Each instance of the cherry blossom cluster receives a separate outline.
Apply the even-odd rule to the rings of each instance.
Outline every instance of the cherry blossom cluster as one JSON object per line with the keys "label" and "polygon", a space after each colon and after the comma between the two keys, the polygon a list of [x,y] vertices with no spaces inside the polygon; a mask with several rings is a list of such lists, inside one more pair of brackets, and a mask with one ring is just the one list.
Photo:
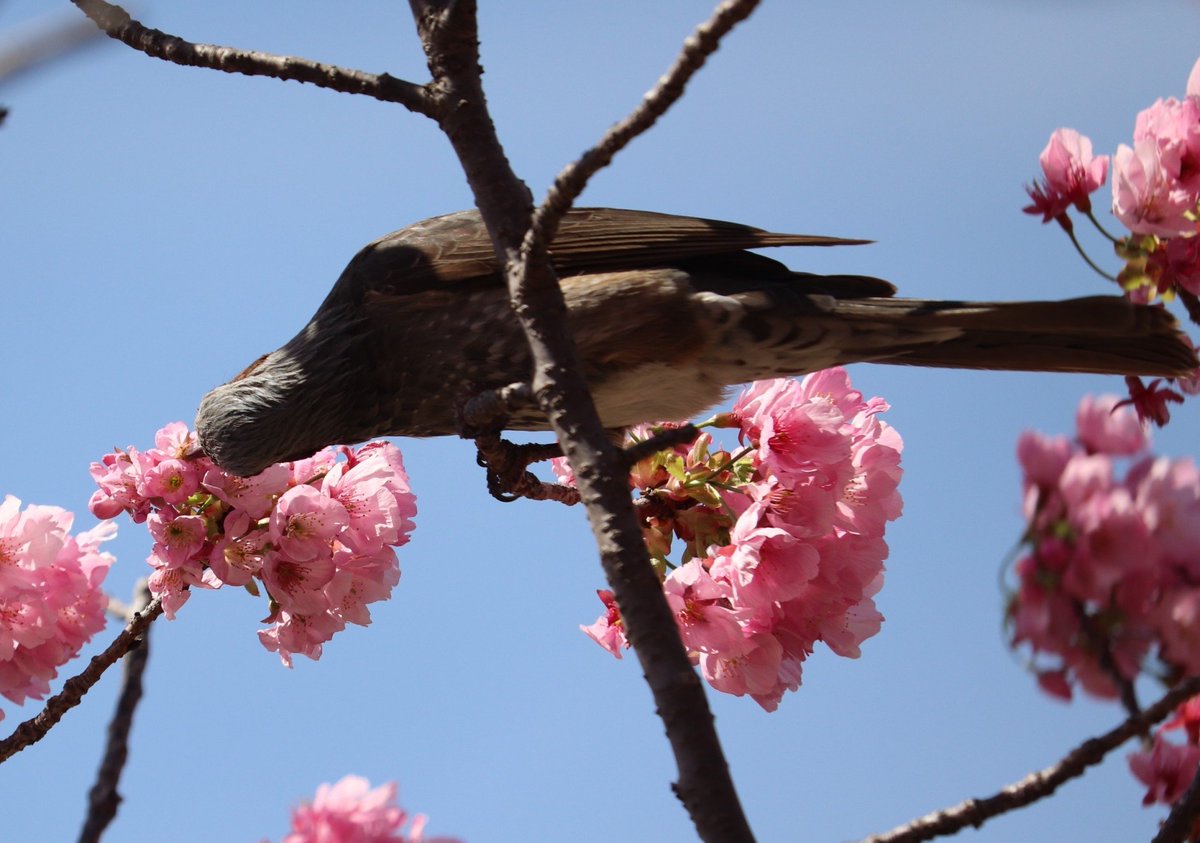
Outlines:
{"label": "cherry blossom cluster", "polygon": [[[1132,773],[1148,789],[1142,801],[1146,807],[1156,803],[1172,805],[1182,797],[1193,780],[1200,765],[1200,697],[1193,697],[1178,707],[1173,718],[1162,725],[1145,748],[1130,754],[1129,763]],[[1200,822],[1189,837],[1189,839],[1200,837]],[[1180,735],[1182,740],[1171,740],[1168,735]]]}
{"label": "cherry blossom cluster", "polygon": [[350,774],[334,784],[320,784],[312,802],[302,804],[293,810],[290,832],[281,843],[458,843],[455,839],[442,837],[428,838],[423,835],[427,819],[423,814],[414,816],[407,834],[401,831],[408,819],[408,814],[396,804],[397,785],[393,781],[372,789],[368,780]]}
{"label": "cherry blossom cluster", "polygon": [[150,592],[162,598],[165,615],[172,619],[194,588],[243,587],[257,595],[260,583],[270,599],[269,628],[258,631],[262,644],[290,667],[294,653],[319,659],[323,644],[348,623],[369,624],[368,604],[388,598],[400,575],[394,548],[407,543],[416,507],[398,449],[386,442],[372,442],[356,450],[328,448],[308,459],[273,465],[254,477],[242,478],[223,472],[199,451],[195,434],[179,421],[157,431],[154,448],[141,452],[131,447],[108,454],[90,468],[98,487],[89,504],[93,513],[106,519],[126,511],[136,523],[146,522],[155,543],[147,561],[154,570],[149,579]]}
{"label": "cherry blossom cluster", "polygon": [[0,694],[20,706],[27,698],[42,699],[49,693],[49,681],[57,676],[57,668],[76,657],[83,645],[104,627],[108,599],[100,587],[114,559],[110,554],[98,551],[99,545],[115,536],[116,526],[106,521],[88,531],[71,536],[73,514],[58,507],[31,505],[22,510],[20,500],[8,494],[0,505]]}
{"label": "cherry blossom cluster", "polygon": [[[1131,233],[1116,243],[1127,264],[1120,280],[1125,288],[1145,299],[1180,289],[1200,296],[1200,240],[1196,239],[1200,193],[1200,60],[1192,70],[1183,100],[1160,99],[1136,116],[1132,146],[1121,144],[1112,158],[1112,213]],[[1069,208],[1089,216],[1092,211],[1090,195],[1104,184],[1110,164],[1109,156],[1094,156],[1091,141],[1076,130],[1056,129],[1040,157],[1044,178],[1026,189],[1032,200],[1025,212],[1042,215],[1044,223],[1055,219],[1067,232],[1073,229]]]}
{"label": "cherry blossom cluster", "polygon": [[[755,382],[738,399],[731,411],[700,426],[738,429],[740,446],[732,452],[715,448],[711,434],[641,462],[632,473],[645,538],[685,644],[706,681],[720,692],[750,696],[769,712],[777,707],[785,691],[799,688],[803,663],[819,640],[840,656],[859,657],[861,643],[879,631],[882,619],[872,598],[882,585],[887,546],[883,537],[885,525],[902,513],[899,493],[901,437],[878,416],[889,407],[881,398],[864,399],[840,367],[813,374],[800,381],[785,379]],[[619,658],[625,642],[619,610],[610,592],[599,592],[607,612],[583,631]],[[668,560],[676,539],[682,542],[679,565]],[[648,428],[632,432],[634,440],[650,435]]]}
{"label": "cherry blossom cluster", "polygon": [[[1160,99],[1136,117],[1132,146],[1121,144],[1112,158],[1094,155],[1091,140],[1072,129],[1056,129],[1040,157],[1043,179],[1026,188],[1032,201],[1024,211],[1059,223],[1090,267],[1119,285],[1133,301],[1181,298],[1193,322],[1200,324],[1200,142],[1200,60],[1189,75],[1184,100]],[[1191,376],[1177,379],[1178,390],[1158,379],[1146,385],[1137,378],[1127,378],[1131,401],[1141,417],[1162,425],[1169,419],[1169,404],[1183,401],[1181,393],[1200,393],[1200,369]],[[1108,274],[1087,256],[1075,235],[1070,209],[1083,213],[1111,243],[1125,265],[1116,276]],[[1111,236],[1093,215],[1091,195],[1105,183],[1111,162],[1112,174],[1112,213],[1130,233],[1119,238]]]}
{"label": "cherry blossom cluster", "polygon": [[[1026,550],[1015,565],[1016,586],[1007,611],[1014,646],[1026,645],[1033,651],[1035,672],[1043,690],[1068,700],[1075,685],[1099,698],[1114,698],[1156,659],[1155,674],[1166,681],[1200,672],[1200,471],[1191,459],[1172,460],[1147,453],[1148,435],[1134,413],[1115,396],[1086,397],[1078,407],[1075,440],[1027,431],[1018,442],[1018,457],[1024,472],[1024,511],[1029,523],[1025,536]],[[1122,475],[1119,460],[1130,462]]]}

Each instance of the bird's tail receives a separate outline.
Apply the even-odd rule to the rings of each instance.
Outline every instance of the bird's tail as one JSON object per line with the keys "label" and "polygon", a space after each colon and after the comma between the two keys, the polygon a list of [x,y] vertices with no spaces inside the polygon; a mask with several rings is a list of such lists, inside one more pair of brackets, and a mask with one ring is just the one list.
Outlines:
{"label": "bird's tail", "polygon": [[741,333],[760,349],[766,344],[776,354],[772,374],[795,374],[852,362],[872,362],[933,367],[1180,377],[1197,369],[1196,354],[1169,312],[1160,307],[1131,304],[1120,297],[1092,297],[1061,301],[990,303],[871,297],[843,298],[810,295],[807,302],[774,302],[774,306],[760,309],[750,306],[741,321]]}
{"label": "bird's tail", "polygon": [[[1174,317],[1162,307],[1131,304],[1122,298],[1109,296],[1046,302],[977,303],[887,299],[838,300],[834,312],[853,322],[890,324],[899,330],[899,341],[876,360],[885,363],[956,368],[1159,376],[1178,376],[1192,373],[1198,366],[1196,354],[1176,325]],[[920,341],[923,332],[946,329],[953,335],[931,342]],[[918,341],[904,342],[908,330]]]}

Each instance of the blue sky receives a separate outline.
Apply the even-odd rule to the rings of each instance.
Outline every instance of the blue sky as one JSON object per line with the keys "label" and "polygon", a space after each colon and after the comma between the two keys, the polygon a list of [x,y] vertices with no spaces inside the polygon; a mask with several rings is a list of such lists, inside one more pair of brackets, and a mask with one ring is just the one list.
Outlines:
{"label": "blue sky", "polygon": [[[346,262],[365,242],[410,222],[471,205],[464,178],[434,126],[399,107],[297,85],[172,66],[105,42],[0,89],[11,114],[0,135],[0,231],[5,259],[0,492],[75,510],[87,526],[88,463],[113,446],[148,446],[163,422],[192,419],[200,395],[291,336],[314,310]],[[338,635],[321,661],[286,670],[255,639],[263,606],[238,590],[196,594],[174,623],[159,623],[113,841],[279,840],[292,803],[347,773],[399,781],[402,805],[432,815],[430,831],[469,840],[663,841],[691,839],[690,824],[668,790],[673,764],[635,661],[615,662],[576,631],[598,615],[601,576],[582,511],[546,504],[491,501],[467,442],[400,441],[419,501],[418,530],[400,555],[404,578],[371,627]],[[1196,3],[1041,2],[914,2],[766,3],[721,49],[677,108],[593,181],[582,202],[725,218],[779,230],[872,238],[875,246],[777,254],[799,269],[883,275],[911,296],[988,299],[1057,298],[1106,292],[1058,232],[1019,212],[1050,130],[1072,125],[1109,153],[1130,136],[1135,113],[1159,96],[1180,95],[1200,48]],[[1047,700],[1004,645],[998,572],[1022,529],[1014,445],[1023,428],[1069,433],[1081,394],[1121,390],[1119,378],[962,373],[854,366],[856,386],[893,403],[888,419],[905,438],[905,516],[889,529],[888,579],[878,601],[888,621],[857,662],[818,652],[806,665],[804,686],[769,716],[748,700],[710,695],[742,798],[761,841],[854,839],[1010,783],[1120,719],[1115,705]],[[558,170],[634,106],[709,7],[705,2],[482,3],[481,27],[488,96],[513,165],[539,197]],[[404,3],[267,0],[253,4],[144,4],[144,21],[190,39],[288,53],[423,81],[425,65]],[[115,673],[40,744],[0,767],[4,840],[75,838],[118,683]],[[960,836],[971,841],[1149,839],[1162,812],[1143,809],[1122,752],[1048,802]],[[109,588],[123,598],[144,569],[150,542],[142,527],[122,522]],[[1193,453],[1200,414],[1193,403],[1155,441],[1165,454]],[[64,0],[0,2],[0,32],[49,11],[74,12]],[[8,728],[36,711],[4,705]]]}

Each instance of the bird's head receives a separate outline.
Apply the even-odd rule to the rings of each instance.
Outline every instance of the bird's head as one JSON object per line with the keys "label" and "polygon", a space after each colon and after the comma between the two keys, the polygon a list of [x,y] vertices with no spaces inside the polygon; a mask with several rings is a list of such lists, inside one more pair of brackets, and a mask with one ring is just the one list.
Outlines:
{"label": "bird's head", "polygon": [[316,319],[285,346],[258,359],[233,380],[208,392],[201,401],[195,422],[201,448],[220,468],[240,476],[251,476],[278,462],[306,458],[327,445],[369,438],[370,432],[360,431],[352,418],[354,407],[364,403],[364,395],[355,394],[359,371],[354,331],[322,331]]}

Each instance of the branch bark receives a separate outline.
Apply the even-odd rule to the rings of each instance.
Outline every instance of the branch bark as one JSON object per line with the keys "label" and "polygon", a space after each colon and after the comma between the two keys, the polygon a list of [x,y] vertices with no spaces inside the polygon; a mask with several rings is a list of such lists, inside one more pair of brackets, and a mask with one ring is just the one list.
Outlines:
{"label": "branch bark", "polygon": [[15,754],[40,740],[72,708],[79,704],[83,697],[96,683],[107,669],[136,646],[151,622],[162,613],[161,598],[154,598],[143,611],[135,613],[125,628],[104,651],[92,658],[87,667],[79,674],[67,680],[62,690],[47,701],[42,711],[34,717],[20,724],[9,737],[0,742],[0,764]]}
{"label": "branch bark", "polygon": [[[122,687],[114,714],[108,728],[108,738],[95,783],[90,792],[88,810],[78,843],[98,843],[104,832],[115,817],[122,798],[118,790],[121,774],[128,757],[128,744],[134,713],[143,693],[142,678],[149,658],[149,628],[147,627],[138,645],[124,656],[124,673]],[[147,580],[143,579],[136,586],[131,607],[128,611],[127,620],[131,619],[150,604],[151,598]]]}
{"label": "branch bark", "polygon": [[378,74],[321,63],[302,58],[193,42],[146,26],[135,20],[121,7],[101,0],[71,0],[107,35],[155,58],[178,64],[252,76],[264,76],[307,83],[345,93],[365,95],[382,101],[399,103],[417,113],[428,114],[428,98],[424,87],[386,74]]}
{"label": "branch bark", "polygon": [[497,253],[505,265],[511,300],[529,341],[534,362],[532,387],[574,470],[608,580],[621,609],[627,635],[640,661],[676,757],[679,775],[675,790],[690,814],[701,838],[707,841],[750,841],[754,839],[735,791],[700,681],[689,661],[647,553],[631,500],[623,454],[607,438],[583,379],[560,288],[546,258],[545,244],[552,238],[558,220],[591,175],[636,134],[646,128],[681,94],[683,85],[724,33],[753,8],[754,2],[726,2],[699,36],[690,39],[685,55],[639,109],[575,166],[539,212],[536,230],[529,230],[532,203],[528,189],[512,172],[495,132],[481,87],[475,5],[471,0],[414,0],[411,4],[428,60],[437,99],[437,118],[460,158]]}
{"label": "branch bark", "polygon": [[868,837],[861,843],[914,843],[957,833],[968,826],[979,827],[985,822],[1003,813],[1024,807],[1050,795],[1069,780],[1082,776],[1088,768],[1101,763],[1108,754],[1131,738],[1144,733],[1171,713],[1179,704],[1200,692],[1200,677],[1193,677],[1177,685],[1156,702],[1135,716],[1131,716],[1109,732],[1083,742],[1054,765],[1030,774],[1023,779],[986,798],[969,799],[956,806],[927,815],[884,834]]}

